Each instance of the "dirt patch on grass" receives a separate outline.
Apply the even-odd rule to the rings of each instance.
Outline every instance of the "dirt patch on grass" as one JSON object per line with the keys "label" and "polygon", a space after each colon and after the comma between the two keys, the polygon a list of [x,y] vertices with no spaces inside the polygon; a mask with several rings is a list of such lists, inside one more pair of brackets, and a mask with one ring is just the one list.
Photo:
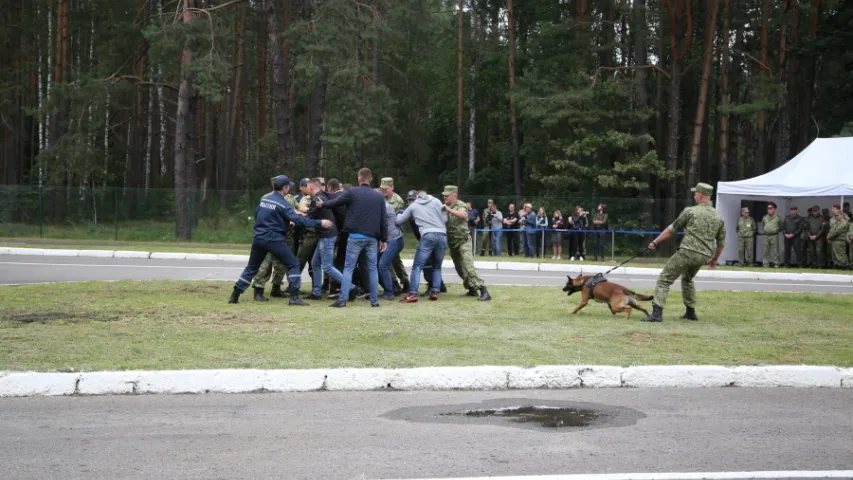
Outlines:
{"label": "dirt patch on grass", "polygon": [[227,291],[223,289],[224,281],[223,285],[204,283],[195,284],[187,285],[182,285],[178,286],[176,290],[180,292],[186,293],[203,294],[217,293]]}
{"label": "dirt patch on grass", "polygon": [[627,338],[631,343],[643,345],[650,345],[656,343],[655,337],[647,333],[634,332],[622,335]]}
{"label": "dirt patch on grass", "polygon": [[0,321],[4,321],[21,324],[28,324],[37,323],[44,324],[58,322],[80,322],[87,321],[110,322],[119,320],[118,316],[106,315],[95,313],[76,314],[55,312],[42,312],[40,313],[16,313],[6,314],[0,317]]}

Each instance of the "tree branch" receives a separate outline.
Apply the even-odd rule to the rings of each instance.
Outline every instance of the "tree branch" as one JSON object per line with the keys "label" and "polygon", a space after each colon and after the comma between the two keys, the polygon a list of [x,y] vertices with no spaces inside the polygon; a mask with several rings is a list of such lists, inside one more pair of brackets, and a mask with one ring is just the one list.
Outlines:
{"label": "tree branch", "polygon": [[762,62],[758,59],[752,55],[748,53],[732,47],[731,50],[743,55],[752,60],[760,66],[767,70],[772,77],[773,73],[772,68]]}
{"label": "tree branch", "polygon": [[592,83],[589,88],[590,90],[594,88],[598,80],[599,74],[602,70],[607,71],[636,70],[652,69],[657,71],[663,75],[667,78],[671,78],[669,74],[663,69],[656,65],[641,65],[639,66],[617,66],[613,67],[601,66],[597,68],[594,74]]}

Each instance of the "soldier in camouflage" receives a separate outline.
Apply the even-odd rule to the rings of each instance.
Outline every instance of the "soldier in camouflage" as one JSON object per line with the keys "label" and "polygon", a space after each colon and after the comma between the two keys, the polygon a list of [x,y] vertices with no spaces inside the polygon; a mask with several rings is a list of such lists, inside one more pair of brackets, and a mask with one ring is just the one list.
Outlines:
{"label": "soldier in camouflage", "polygon": [[738,242],[738,249],[739,263],[744,266],[750,266],[753,262],[754,240],[757,229],[756,222],[749,214],[749,209],[745,207],[741,209],[741,216],[738,220],[737,226]]}
{"label": "soldier in camouflage", "polygon": [[[313,268],[310,264],[320,237],[316,230],[311,228],[306,228],[302,231],[302,235],[297,253],[297,257],[300,265],[300,271],[304,271],[305,266],[309,265],[309,274],[313,280]],[[297,213],[304,216],[308,213],[313,199],[308,188],[310,182],[310,178],[303,178],[300,182],[300,187],[303,191],[303,195],[299,201],[296,209]],[[321,177],[317,177],[321,182],[321,186],[325,189],[325,180]]]}
{"label": "soldier in camouflage", "polygon": [[[380,182],[380,189],[387,202],[391,205],[396,213],[400,213],[405,209],[407,205],[403,199],[394,191],[394,179],[391,177],[383,177]],[[401,285],[402,291],[408,292],[410,284],[409,278],[399,253],[394,258],[391,265],[393,271],[398,280]]]}
{"label": "soldier in camouflage", "polygon": [[847,239],[849,228],[848,222],[842,210],[838,209],[835,212],[835,221],[827,235],[827,238],[831,248],[834,267],[838,269],[846,269],[848,265],[848,260],[846,252]]}
{"label": "soldier in camouflage", "polygon": [[806,220],[807,224],[806,235],[806,254],[802,257],[808,260],[808,266],[815,268],[819,268],[822,266],[823,248],[826,234],[825,223],[819,206],[815,205],[810,210],[809,215]]}
{"label": "soldier in camouflage", "polygon": [[776,204],[773,202],[769,202],[767,208],[767,214],[763,217],[761,222],[764,239],[764,246],[763,267],[779,266],[779,250],[778,235],[781,228],[781,219],[776,213]]}
{"label": "soldier in camouflage", "polygon": [[[252,282],[252,286],[254,291],[254,300],[265,302],[270,300],[263,295],[266,282],[272,277],[271,297],[283,298],[287,296],[282,289],[283,280],[286,272],[279,259],[270,253],[267,253],[257,273]],[[297,204],[296,199],[292,194],[288,193],[284,197],[287,202],[296,210]],[[276,177],[272,177],[270,182],[274,184]],[[292,230],[288,230],[288,237],[292,236]],[[295,185],[291,181],[291,186]]]}
{"label": "soldier in camouflage", "polygon": [[685,235],[678,250],[667,262],[657,281],[653,303],[653,313],[641,321],[648,322],[663,322],[662,313],[670,286],[680,275],[682,279],[682,297],[687,310],[681,318],[691,320],[699,320],[695,313],[696,295],[693,279],[703,265],[707,264],[710,269],[714,269],[723,250],[725,241],[725,227],[723,219],[713,206],[711,202],[713,186],[700,182],[692,190],[697,205],[684,209],[677,219],[654,240],[647,247],[652,250],[656,249],[659,243],[675,236],[679,230],[684,230]]}
{"label": "soldier in camouflage", "polygon": [[463,281],[463,286],[467,291],[463,296],[479,297],[477,301],[488,301],[492,299],[474,264],[472,244],[468,227],[468,208],[466,204],[458,199],[458,187],[453,185],[444,186],[443,192],[445,209],[448,214],[447,225],[448,246],[453,263],[457,273]]}

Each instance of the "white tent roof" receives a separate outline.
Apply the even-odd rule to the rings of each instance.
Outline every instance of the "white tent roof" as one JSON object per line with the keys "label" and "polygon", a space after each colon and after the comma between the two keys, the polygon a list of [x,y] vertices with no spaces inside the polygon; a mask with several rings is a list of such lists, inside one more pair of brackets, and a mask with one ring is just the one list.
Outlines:
{"label": "white tent roof", "polygon": [[728,194],[754,196],[794,197],[853,196],[853,136],[840,138],[817,138],[799,154],[775,170],[753,178],[731,182],[718,182],[717,194]]}

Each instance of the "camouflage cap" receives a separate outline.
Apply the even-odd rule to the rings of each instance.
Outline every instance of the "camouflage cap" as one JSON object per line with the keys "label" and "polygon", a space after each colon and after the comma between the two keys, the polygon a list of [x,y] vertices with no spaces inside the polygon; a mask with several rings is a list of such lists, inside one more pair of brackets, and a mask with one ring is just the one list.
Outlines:
{"label": "camouflage cap", "polygon": [[392,177],[383,177],[380,182],[380,188],[384,190],[385,189],[389,187],[393,187],[394,185],[394,181]]}
{"label": "camouflage cap", "polygon": [[316,177],[316,178],[320,183],[322,185],[326,185],[326,182],[324,177]]}
{"label": "camouflage cap", "polygon": [[741,209],[741,213],[749,213],[749,209],[748,207],[744,207]]}
{"label": "camouflage cap", "polygon": [[695,187],[691,188],[691,192],[698,192],[704,195],[709,196],[713,194],[714,187],[706,183],[698,183]]}
{"label": "camouflage cap", "polygon": [[814,211],[820,211],[820,207],[817,205],[813,205],[811,209]]}
{"label": "camouflage cap", "polygon": [[793,206],[793,204],[790,208],[790,210],[798,210],[798,207],[797,206]]}
{"label": "camouflage cap", "polygon": [[837,209],[834,212],[835,215],[844,215],[844,214],[843,210]]}
{"label": "camouflage cap", "polygon": [[448,185],[444,187],[442,194],[443,195],[450,195],[454,193],[458,193],[458,187],[454,185]]}

